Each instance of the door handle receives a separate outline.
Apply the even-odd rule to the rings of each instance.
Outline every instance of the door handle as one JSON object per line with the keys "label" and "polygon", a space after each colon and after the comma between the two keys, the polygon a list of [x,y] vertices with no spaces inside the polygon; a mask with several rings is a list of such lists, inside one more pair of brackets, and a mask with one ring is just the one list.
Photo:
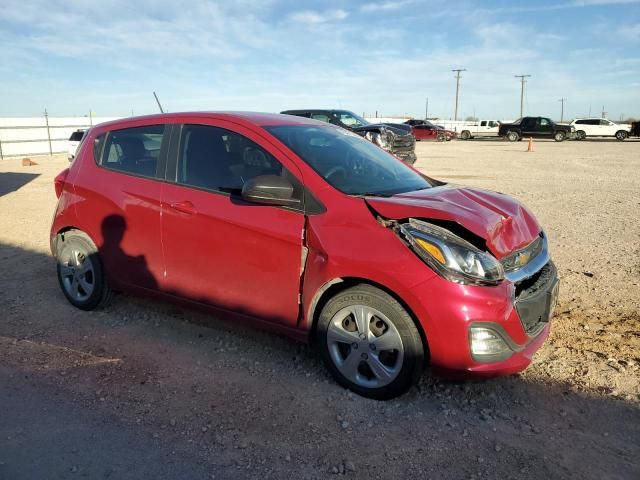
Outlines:
{"label": "door handle", "polygon": [[168,204],[170,207],[175,210],[189,215],[193,215],[197,213],[197,211],[193,204],[189,201],[181,201]]}

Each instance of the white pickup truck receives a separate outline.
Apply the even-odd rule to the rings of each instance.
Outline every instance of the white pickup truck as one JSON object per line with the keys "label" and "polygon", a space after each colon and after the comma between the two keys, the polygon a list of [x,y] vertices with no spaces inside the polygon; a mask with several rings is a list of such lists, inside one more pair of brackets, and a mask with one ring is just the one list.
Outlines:
{"label": "white pickup truck", "polygon": [[482,120],[475,122],[470,122],[464,125],[459,128],[459,138],[465,140],[476,137],[497,137],[500,123],[498,120]]}

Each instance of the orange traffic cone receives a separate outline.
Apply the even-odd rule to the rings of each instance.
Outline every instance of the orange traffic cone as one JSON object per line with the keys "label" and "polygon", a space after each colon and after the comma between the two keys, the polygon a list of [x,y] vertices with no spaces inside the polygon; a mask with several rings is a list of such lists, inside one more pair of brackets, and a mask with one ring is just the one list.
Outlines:
{"label": "orange traffic cone", "polygon": [[527,152],[533,152],[533,142],[532,137],[529,137]]}

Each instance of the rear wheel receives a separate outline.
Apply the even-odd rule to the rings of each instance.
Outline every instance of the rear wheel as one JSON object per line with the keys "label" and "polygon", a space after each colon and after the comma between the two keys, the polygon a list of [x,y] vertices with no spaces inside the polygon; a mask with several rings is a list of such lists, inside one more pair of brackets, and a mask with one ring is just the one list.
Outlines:
{"label": "rear wheel", "polygon": [[67,300],[76,307],[83,310],[92,310],[106,304],[111,296],[111,291],[107,283],[97,249],[89,237],[81,231],[70,231],[58,236],[56,244],[57,274],[60,286]]}
{"label": "rear wheel", "polygon": [[566,135],[564,131],[559,131],[554,134],[554,140],[557,142],[561,142],[565,139]]}
{"label": "rear wheel", "polygon": [[617,132],[616,131],[615,137],[618,141],[622,141],[626,139],[628,137],[628,133],[625,131],[621,130]]}
{"label": "rear wheel", "polygon": [[520,137],[518,133],[514,131],[509,131],[506,136],[509,141],[514,142],[518,140],[519,140]]}
{"label": "rear wheel", "polygon": [[466,140],[470,139],[471,137],[471,135],[469,131],[465,130],[461,132],[460,137],[461,139]]}
{"label": "rear wheel", "polygon": [[348,289],[331,298],[321,311],[317,326],[316,337],[317,346],[328,368],[339,383],[362,396],[378,399],[389,399],[405,393],[419,378],[424,364],[424,349],[420,335],[411,317],[395,299],[383,291],[372,286],[363,284]]}
{"label": "rear wheel", "polygon": [[586,134],[585,131],[579,130],[576,133],[576,139],[579,140],[583,140],[586,138]]}

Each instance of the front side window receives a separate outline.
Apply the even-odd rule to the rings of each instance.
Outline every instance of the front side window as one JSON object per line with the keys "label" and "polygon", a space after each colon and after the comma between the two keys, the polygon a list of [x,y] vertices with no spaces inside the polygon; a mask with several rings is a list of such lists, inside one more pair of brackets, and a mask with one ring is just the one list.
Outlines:
{"label": "front side window", "polygon": [[545,118],[541,118],[540,121],[540,126],[544,126],[543,127],[551,125],[550,124],[550,120]]}
{"label": "front side window", "polygon": [[110,169],[147,177],[155,177],[165,128],[165,125],[152,125],[111,131],[106,138],[106,143],[100,159],[100,165]]}
{"label": "front side window", "polygon": [[219,127],[189,124],[183,126],[179,146],[179,156],[177,181],[181,184],[226,193],[239,193],[245,182],[258,176],[271,175],[284,176],[294,184],[294,196],[301,196],[302,184],[289,172],[267,151],[251,140],[237,133]]}
{"label": "front side window", "polygon": [[334,114],[340,123],[348,127],[357,127],[364,126],[370,124],[365,119],[349,111],[335,111]]}
{"label": "front side window", "polygon": [[613,124],[609,121],[604,119],[601,119],[599,123],[600,123],[601,126],[609,126]]}
{"label": "front side window", "polygon": [[351,195],[363,195],[386,196],[428,188],[432,186],[426,179],[397,159],[377,146],[357,135],[346,130],[332,126],[315,126],[283,125],[264,127],[273,135],[293,151],[332,186],[344,193]]}

